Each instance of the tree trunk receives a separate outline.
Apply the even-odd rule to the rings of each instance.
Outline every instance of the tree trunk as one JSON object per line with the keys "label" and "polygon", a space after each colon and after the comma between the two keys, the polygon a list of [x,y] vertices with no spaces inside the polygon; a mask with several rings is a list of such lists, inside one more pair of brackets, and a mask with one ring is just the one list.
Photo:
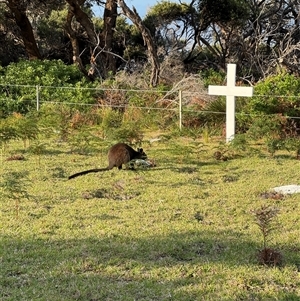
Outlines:
{"label": "tree trunk", "polygon": [[88,78],[89,78],[88,73],[84,66],[80,57],[80,52],[78,42],[76,35],[77,34],[73,31],[72,24],[72,20],[74,16],[73,12],[70,10],[69,10],[67,15],[67,19],[65,25],[65,29],[69,38],[71,42],[73,54],[73,60],[74,64],[76,64],[81,72]]}
{"label": "tree trunk", "polygon": [[16,23],[20,29],[21,34],[23,42],[24,42],[24,46],[29,58],[29,60],[41,59],[42,58],[36,43],[31,24],[28,19],[26,13],[26,9],[21,5],[20,1],[16,0],[8,0],[7,4],[10,10],[14,16]]}
{"label": "tree trunk", "polygon": [[[94,48],[92,52],[91,59],[91,68],[88,74],[90,77],[94,76],[94,71],[97,69],[101,76],[105,78],[110,70],[115,74],[116,68],[116,62],[115,57],[113,54],[113,37],[114,29],[116,24],[117,12],[117,4],[115,0],[107,0],[106,2],[104,14],[104,29],[100,36],[100,41],[94,30],[94,26],[89,16],[80,8],[86,0],[65,0],[69,5],[69,10],[84,29],[87,34],[92,47]],[[68,32],[72,45],[73,49],[73,53],[76,57],[76,62],[79,66],[80,70],[84,70],[79,56],[78,43],[74,41],[76,38],[71,26],[71,20],[67,21],[68,27]],[[100,61],[98,58],[98,63],[100,63],[100,71],[98,70],[97,63],[96,59],[98,56],[97,52],[100,53]],[[77,48],[77,50],[73,48]]]}
{"label": "tree trunk", "polygon": [[101,35],[101,40],[100,44],[102,48],[109,52],[104,52],[105,57],[106,67],[108,71],[112,71],[114,74],[116,71],[116,61],[115,57],[112,52],[113,52],[113,40],[114,30],[116,25],[117,13],[117,4],[115,0],[107,0],[105,5],[104,16],[103,18],[104,22],[104,27],[103,31]]}
{"label": "tree trunk", "polygon": [[142,20],[136,11],[136,10],[133,6],[133,10],[129,9],[129,7],[125,4],[123,0],[117,0],[118,4],[122,9],[124,14],[135,24],[143,36],[144,42],[147,46],[148,51],[148,55],[150,59],[152,67],[152,71],[150,81],[151,86],[155,87],[158,83],[160,70],[160,65],[157,53],[157,49],[155,43],[151,34],[148,28],[143,24]]}
{"label": "tree trunk", "polygon": [[96,35],[94,30],[94,26],[91,20],[87,14],[81,9],[81,5],[83,5],[85,1],[86,0],[78,0],[80,1],[74,0],[66,0],[66,1],[69,5],[69,11],[71,11],[76,19],[81,25],[85,30],[92,44],[96,45]]}

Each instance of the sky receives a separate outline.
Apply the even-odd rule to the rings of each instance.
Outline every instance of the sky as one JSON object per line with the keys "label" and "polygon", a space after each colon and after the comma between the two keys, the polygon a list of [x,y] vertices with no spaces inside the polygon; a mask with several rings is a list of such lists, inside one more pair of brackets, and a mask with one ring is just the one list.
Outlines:
{"label": "sky", "polygon": [[159,1],[155,0],[142,0],[144,1],[138,0],[127,0],[123,1],[126,3],[129,8],[133,8],[131,7],[134,6],[141,17],[143,17],[146,15],[147,11],[150,7],[155,5]]}
{"label": "sky", "polygon": [[[141,18],[145,17],[146,14],[148,9],[152,6],[156,5],[159,1],[160,0],[125,0],[126,5],[131,9],[132,9],[133,5],[136,9]],[[103,10],[98,7],[94,7],[94,12],[97,17],[103,17]]]}

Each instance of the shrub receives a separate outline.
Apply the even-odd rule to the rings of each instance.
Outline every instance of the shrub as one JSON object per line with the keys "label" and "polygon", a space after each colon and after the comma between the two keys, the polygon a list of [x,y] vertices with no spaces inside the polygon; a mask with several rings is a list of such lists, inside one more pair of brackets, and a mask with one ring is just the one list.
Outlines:
{"label": "shrub", "polygon": [[18,138],[17,137],[17,132],[15,127],[14,127],[12,122],[8,119],[0,119],[0,145],[1,147],[5,147],[9,142],[10,140]]}
{"label": "shrub", "polygon": [[269,77],[255,86],[255,96],[251,98],[248,104],[249,111],[253,113],[273,114],[277,114],[279,113],[285,115],[299,117],[300,113],[299,109],[300,103],[299,97],[300,93],[300,79],[290,74],[282,73],[277,75]]}
{"label": "shrub", "polygon": [[102,118],[101,128],[105,136],[109,135],[109,134],[112,130],[120,127],[122,122],[122,113],[119,112],[119,111],[111,109],[112,108],[103,108],[103,109],[99,111]]}
{"label": "shrub", "polygon": [[135,143],[139,145],[141,144],[143,138],[143,134],[140,128],[136,123],[132,122],[124,122],[121,127],[115,130],[113,134],[113,138],[118,141],[121,141],[126,142],[130,144],[135,144]]}
{"label": "shrub", "polygon": [[[94,90],[89,88],[95,88],[97,83],[91,83],[86,80],[74,65],[65,65],[61,60],[41,61],[37,60],[35,61],[21,61],[17,63],[13,63],[2,69],[2,73],[0,77],[0,86],[4,87],[0,93],[0,117],[4,117],[14,112],[25,114],[36,107],[37,92],[41,103],[52,101],[72,103],[82,108],[81,104],[93,104],[96,102]],[[37,91],[37,86],[40,89]]]}
{"label": "shrub", "polygon": [[57,134],[62,141],[66,141],[71,131],[72,124],[72,120],[74,113],[76,109],[64,104],[47,104],[40,109],[39,116],[39,126],[42,133],[48,136],[54,133]]}
{"label": "shrub", "polygon": [[86,155],[94,151],[95,147],[93,146],[95,145],[99,142],[97,138],[92,132],[91,128],[87,127],[84,127],[72,135],[68,141],[71,147],[71,151],[79,154]]}
{"label": "shrub", "polygon": [[280,115],[268,115],[270,116],[263,115],[259,115],[261,116],[257,116],[251,121],[253,122],[248,131],[248,135],[255,140],[265,138],[278,138],[282,137],[283,139],[285,125],[286,121],[286,118]]}
{"label": "shrub", "polygon": [[208,87],[208,85],[223,85],[224,83],[224,79],[226,78],[226,74],[223,72],[215,71],[215,70],[210,68],[205,70],[205,69],[201,71],[201,77],[203,78],[205,87]]}
{"label": "shrub", "polygon": [[28,186],[30,186],[30,182],[28,176],[28,172],[26,171],[22,171],[18,172],[12,171],[14,172],[8,172],[3,175],[0,184],[0,194],[3,199],[7,199],[12,200],[15,202],[16,217],[20,216],[19,215],[20,205],[20,200],[25,198],[29,199],[30,196],[27,191]]}
{"label": "shrub", "polygon": [[17,136],[17,137],[23,141],[24,147],[25,149],[28,145],[30,140],[35,140],[39,134],[39,130],[36,116],[32,115],[24,116],[20,114],[15,113],[10,119],[11,119],[13,123],[16,130]]}

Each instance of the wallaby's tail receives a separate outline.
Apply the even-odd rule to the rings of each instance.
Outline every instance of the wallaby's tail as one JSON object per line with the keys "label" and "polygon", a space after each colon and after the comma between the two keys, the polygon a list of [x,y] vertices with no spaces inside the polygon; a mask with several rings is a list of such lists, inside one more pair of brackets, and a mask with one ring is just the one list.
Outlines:
{"label": "wallaby's tail", "polygon": [[68,177],[68,179],[70,179],[80,176],[90,173],[97,172],[105,171],[109,169],[107,168],[103,168],[99,169],[92,169],[84,171],[77,173],[74,174]]}

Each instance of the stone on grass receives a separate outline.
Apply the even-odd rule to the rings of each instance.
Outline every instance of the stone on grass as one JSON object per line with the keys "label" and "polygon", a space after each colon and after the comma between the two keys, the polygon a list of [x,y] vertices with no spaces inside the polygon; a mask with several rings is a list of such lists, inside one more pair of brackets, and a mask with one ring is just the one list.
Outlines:
{"label": "stone on grass", "polygon": [[300,193],[300,185],[286,185],[284,186],[280,186],[273,188],[274,191],[280,193],[285,194],[289,194]]}

